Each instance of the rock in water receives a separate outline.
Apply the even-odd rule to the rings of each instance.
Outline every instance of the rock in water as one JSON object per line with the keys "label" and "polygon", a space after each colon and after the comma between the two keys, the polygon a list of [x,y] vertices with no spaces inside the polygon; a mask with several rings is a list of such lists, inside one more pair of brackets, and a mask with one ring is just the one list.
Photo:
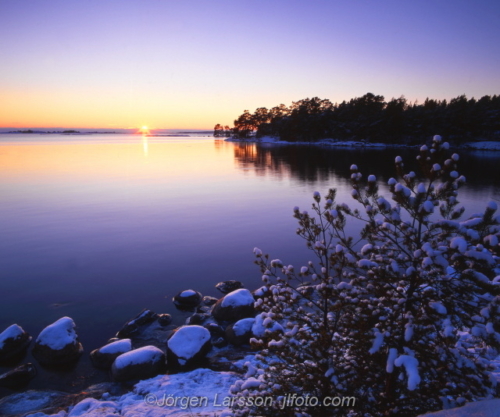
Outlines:
{"label": "rock in water", "polygon": [[215,319],[221,321],[236,321],[245,318],[252,317],[255,315],[254,304],[255,301],[253,296],[249,290],[245,289],[238,289],[228,294],[217,302],[213,307],[212,314]]}
{"label": "rock in water", "polygon": [[169,339],[167,343],[167,356],[169,364],[175,367],[190,367],[198,365],[204,359],[206,355],[212,348],[210,331],[203,327],[196,325],[178,327]]}
{"label": "rock in water", "polygon": [[32,363],[28,363],[17,367],[14,369],[1,375],[0,376],[0,386],[12,389],[17,389],[22,387],[28,383],[32,379],[36,376],[37,372],[35,367]]}
{"label": "rock in water", "polygon": [[140,327],[144,325],[152,322],[158,318],[157,314],[150,310],[145,309],[133,319],[127,322],[117,334],[116,336],[119,338],[127,338],[131,337],[137,333]]}
{"label": "rock in water", "polygon": [[158,318],[157,319],[158,323],[162,326],[167,326],[171,324],[172,322],[172,316],[169,314],[158,314]]}
{"label": "rock in water", "polygon": [[17,324],[13,324],[0,334],[0,362],[5,362],[23,354],[29,345],[32,339],[32,337],[26,332]]}
{"label": "rock in water", "polygon": [[230,280],[226,281],[220,282],[214,286],[216,288],[224,294],[227,294],[236,290],[244,287],[242,283],[239,281],[233,280]]}
{"label": "rock in water", "polygon": [[174,303],[179,309],[192,309],[197,307],[201,302],[203,298],[202,294],[194,290],[189,289],[181,292],[172,298]]}
{"label": "rock in water", "polygon": [[128,352],[132,350],[132,344],[130,339],[120,339],[102,347],[91,352],[90,355],[93,364],[96,368],[105,369],[110,369],[113,363],[117,357],[124,353]]}
{"label": "rock in water", "polygon": [[153,346],[144,346],[144,347],[127,352],[117,357],[114,362],[111,369],[113,380],[120,382],[125,381],[149,379],[166,371],[165,354],[161,350]]}
{"label": "rock in water", "polygon": [[51,366],[65,365],[76,361],[83,352],[83,348],[78,339],[75,329],[75,324],[71,318],[67,317],[63,317],[52,324],[43,329],[36,340],[33,350],[33,355],[42,365]]}

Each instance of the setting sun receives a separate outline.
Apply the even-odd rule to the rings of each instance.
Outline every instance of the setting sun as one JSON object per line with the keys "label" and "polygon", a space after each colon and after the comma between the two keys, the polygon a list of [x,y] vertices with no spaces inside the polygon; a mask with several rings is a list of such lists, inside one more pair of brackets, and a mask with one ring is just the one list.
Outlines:
{"label": "setting sun", "polygon": [[145,125],[140,128],[140,132],[143,134],[149,134],[149,130],[148,126]]}

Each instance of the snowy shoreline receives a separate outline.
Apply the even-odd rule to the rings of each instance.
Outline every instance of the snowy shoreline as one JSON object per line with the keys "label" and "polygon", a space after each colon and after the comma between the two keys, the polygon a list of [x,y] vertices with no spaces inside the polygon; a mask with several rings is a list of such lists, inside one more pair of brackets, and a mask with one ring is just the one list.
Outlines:
{"label": "snowy shoreline", "polygon": [[[393,144],[379,143],[374,143],[359,141],[344,141],[332,139],[325,139],[314,142],[292,142],[282,141],[275,137],[265,136],[260,138],[254,138],[243,139],[231,137],[223,140],[227,142],[242,143],[253,143],[279,145],[309,145],[335,147],[344,148],[367,149],[401,148],[418,149],[420,145]],[[479,141],[477,142],[468,142],[454,148],[464,150],[497,151],[500,151],[500,141]]]}

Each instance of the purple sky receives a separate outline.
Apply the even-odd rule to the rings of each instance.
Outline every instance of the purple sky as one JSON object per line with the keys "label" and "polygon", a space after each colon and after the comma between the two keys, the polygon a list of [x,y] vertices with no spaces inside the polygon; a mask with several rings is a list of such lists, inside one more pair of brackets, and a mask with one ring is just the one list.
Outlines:
{"label": "purple sky", "polygon": [[230,124],[245,109],[273,106],[315,96],[338,102],[371,92],[390,98],[405,95],[408,100],[447,99],[463,94],[478,98],[484,95],[500,94],[500,1],[494,1],[374,1],[335,1],[255,0],[251,1],[89,0],[0,0],[0,127],[134,127],[147,125],[153,128],[213,128],[215,123]]}

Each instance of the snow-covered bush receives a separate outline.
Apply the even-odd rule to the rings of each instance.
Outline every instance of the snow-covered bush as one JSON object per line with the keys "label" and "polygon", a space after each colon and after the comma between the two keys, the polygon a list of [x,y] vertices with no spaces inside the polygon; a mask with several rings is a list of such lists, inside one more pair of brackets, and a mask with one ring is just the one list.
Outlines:
{"label": "snow-covered bush", "polygon": [[[500,216],[495,215],[497,207],[494,202],[487,204],[483,212],[461,222],[464,207],[459,207],[457,192],[466,179],[458,173],[458,154],[447,158],[448,146],[436,135],[430,147],[423,145],[417,158],[423,175],[418,180],[415,172],[405,172],[401,156],[395,160],[399,180],[392,178],[388,181],[393,203],[380,195],[375,175],[368,175],[366,182],[355,165],[351,166],[352,193],[357,209],[335,202],[335,190],[330,190],[324,198],[314,192],[313,215],[295,208],[294,215],[300,225],[297,232],[317,258],[299,269],[263,254],[257,247],[254,251],[268,295],[258,300],[255,305],[269,331],[264,336],[250,340],[260,350],[261,368],[250,366],[244,380],[236,383],[231,390],[243,399],[235,409],[236,415],[288,415],[413,416],[495,395],[495,382],[489,372],[489,360],[500,347],[500,281],[499,260]],[[323,398],[356,397],[355,406],[324,407]],[[358,239],[347,236],[345,227],[348,220],[362,222],[364,226]],[[273,397],[275,401],[253,408],[251,398]],[[303,400],[284,402],[293,394]],[[285,331],[273,331],[279,322]],[[305,398],[318,399],[301,406]]]}

